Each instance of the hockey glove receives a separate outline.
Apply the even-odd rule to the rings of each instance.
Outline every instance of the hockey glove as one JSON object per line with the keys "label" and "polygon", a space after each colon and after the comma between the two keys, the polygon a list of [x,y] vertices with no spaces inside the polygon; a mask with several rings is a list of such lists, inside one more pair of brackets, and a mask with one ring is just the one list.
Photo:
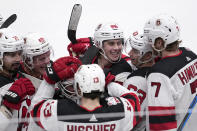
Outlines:
{"label": "hockey glove", "polygon": [[19,108],[20,110],[21,104],[22,102],[27,95],[31,95],[30,96],[34,94],[35,92],[35,88],[30,80],[26,78],[21,78],[17,80],[16,80],[9,89],[4,96],[3,104],[9,108],[18,110]]}
{"label": "hockey glove", "polygon": [[105,79],[106,85],[106,87],[109,83],[114,81],[115,80],[115,76],[113,75],[109,72],[106,77]]}
{"label": "hockey glove", "polygon": [[74,57],[69,56],[67,57],[62,57],[58,59],[54,62],[53,63],[51,62],[48,66],[47,64],[46,73],[44,75],[44,79],[50,84],[54,84],[59,81],[68,79],[69,78],[73,77],[78,68],[81,64],[81,61],[78,59]]}
{"label": "hockey glove", "polygon": [[104,69],[105,77],[105,85],[106,87],[109,83],[114,81],[115,79],[115,75],[111,74],[111,69],[106,68]]}
{"label": "hockey glove", "polygon": [[72,56],[79,58],[79,56],[84,55],[84,54],[91,45],[93,45],[93,42],[91,37],[87,37],[89,38],[83,38],[77,39],[77,43],[75,44],[70,43],[67,48],[68,51],[71,57]]}

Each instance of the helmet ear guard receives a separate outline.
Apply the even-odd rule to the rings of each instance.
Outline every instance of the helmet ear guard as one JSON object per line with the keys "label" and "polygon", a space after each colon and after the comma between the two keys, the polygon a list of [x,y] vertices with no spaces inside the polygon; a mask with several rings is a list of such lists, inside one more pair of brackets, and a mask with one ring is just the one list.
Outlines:
{"label": "helmet ear guard", "polygon": [[[162,38],[162,39],[164,42],[164,48],[165,50],[166,46],[180,39],[180,28],[175,18],[171,16],[164,14],[160,14],[162,15],[158,15],[152,18],[147,21],[144,27],[144,36],[146,36],[149,44],[151,44],[153,48],[157,50],[156,48],[154,46],[155,40],[158,38]],[[160,50],[158,50],[158,51],[162,51]]]}
{"label": "helmet ear guard", "polygon": [[104,92],[105,80],[105,75],[102,69],[99,65],[95,64],[90,64],[88,65],[81,65],[76,73],[75,72],[74,79],[74,87],[77,94],[80,97],[84,96],[84,94],[98,92]]}

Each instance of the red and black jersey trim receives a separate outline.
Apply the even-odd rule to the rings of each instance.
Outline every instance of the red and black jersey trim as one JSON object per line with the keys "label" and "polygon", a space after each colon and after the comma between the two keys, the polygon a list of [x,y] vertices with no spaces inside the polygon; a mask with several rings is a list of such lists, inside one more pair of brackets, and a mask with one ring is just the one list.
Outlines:
{"label": "red and black jersey trim", "polygon": [[123,54],[122,53],[121,58],[127,61],[131,60],[130,57],[127,56]]}
{"label": "red and black jersey trim", "polygon": [[[67,99],[64,99],[58,100],[57,106],[57,110],[58,120],[60,121],[69,122],[86,123],[97,123],[115,121],[120,120],[125,118],[124,106],[119,98],[116,98],[121,102],[114,105],[108,105],[107,102],[102,102],[102,105],[94,110],[90,111],[89,111],[86,109],[81,107],[77,104],[71,100]],[[98,121],[90,121],[91,116],[92,117],[93,113]],[[76,116],[77,116],[74,120],[73,117],[75,117]],[[68,108],[64,109],[66,108],[64,107],[70,107]],[[61,117],[64,116],[64,118]],[[74,116],[71,118],[72,117],[69,116]],[[106,101],[105,99],[104,101]],[[62,119],[59,119],[60,118]]]}
{"label": "red and black jersey trim", "polygon": [[152,124],[164,123],[168,122],[172,122],[176,121],[175,117],[176,119],[176,115],[171,115],[169,116],[150,116],[149,118],[149,122]]}
{"label": "red and black jersey trim", "polygon": [[0,74],[0,88],[10,83],[12,83],[16,80],[14,79],[18,79],[22,77],[24,78],[24,75],[22,73],[18,72],[16,73],[11,77],[6,76],[2,74]]}
{"label": "red and black jersey trim", "polygon": [[40,127],[44,129],[44,128],[40,121],[40,110],[42,106],[46,100],[42,100],[42,101],[35,105],[32,111],[31,110],[31,115],[33,118],[36,124]]}
{"label": "red and black jersey trim", "polygon": [[[132,93],[128,93],[121,96],[122,97],[128,100],[134,107],[135,114],[134,112],[135,116],[135,124],[139,122],[141,118],[141,117],[138,112],[140,111],[140,104],[139,99],[136,94]],[[134,106],[133,104],[134,101]]]}
{"label": "red and black jersey trim", "polygon": [[[165,75],[169,77],[170,78],[177,72],[186,65],[192,61],[196,59],[197,59],[197,55],[195,54],[191,51],[186,50],[186,49],[182,47],[178,49],[181,51],[179,52],[183,52],[177,55],[169,57],[166,57],[162,59],[153,65],[147,74],[147,76],[152,73],[160,73]],[[191,59],[189,61],[185,58],[188,57]]]}
{"label": "red and black jersey trim", "polygon": [[123,72],[133,72],[132,68],[131,67],[128,62],[124,59],[122,58],[118,63],[112,64],[111,68],[111,72],[110,70],[111,74],[116,75],[117,75]]}
{"label": "red and black jersey trim", "polygon": [[153,130],[167,130],[177,128],[177,124],[175,111],[175,107],[156,107],[150,106],[148,107],[149,113],[149,117],[150,129]]}

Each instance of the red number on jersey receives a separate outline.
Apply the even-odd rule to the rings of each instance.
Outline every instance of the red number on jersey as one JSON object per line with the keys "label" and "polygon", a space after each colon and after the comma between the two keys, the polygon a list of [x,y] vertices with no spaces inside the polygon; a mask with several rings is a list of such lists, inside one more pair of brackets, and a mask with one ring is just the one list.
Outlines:
{"label": "red number on jersey", "polygon": [[157,82],[151,82],[151,86],[154,87],[152,86],[156,86],[155,98],[156,97],[158,97],[160,88],[161,87],[161,83]]}
{"label": "red number on jersey", "polygon": [[52,113],[50,112],[52,112],[51,109],[51,104],[55,103],[53,102],[49,103],[48,102],[44,110],[44,116],[46,117],[50,117]]}
{"label": "red number on jersey", "polygon": [[131,84],[129,85],[128,86],[128,90],[132,89],[139,94],[138,96],[140,100],[140,103],[141,105],[146,97],[146,92],[140,89],[139,89],[135,86]]}
{"label": "red number on jersey", "polygon": [[190,84],[191,92],[192,94],[196,93],[197,84],[197,80],[196,80]]}

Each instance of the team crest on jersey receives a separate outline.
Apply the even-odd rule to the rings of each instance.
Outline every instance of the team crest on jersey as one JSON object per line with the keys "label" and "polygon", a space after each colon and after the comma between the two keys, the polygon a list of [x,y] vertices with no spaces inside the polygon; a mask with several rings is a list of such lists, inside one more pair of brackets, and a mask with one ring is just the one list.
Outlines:
{"label": "team crest on jersey", "polygon": [[110,97],[106,98],[107,103],[109,106],[116,105],[121,102],[119,101],[120,100],[115,97]]}

